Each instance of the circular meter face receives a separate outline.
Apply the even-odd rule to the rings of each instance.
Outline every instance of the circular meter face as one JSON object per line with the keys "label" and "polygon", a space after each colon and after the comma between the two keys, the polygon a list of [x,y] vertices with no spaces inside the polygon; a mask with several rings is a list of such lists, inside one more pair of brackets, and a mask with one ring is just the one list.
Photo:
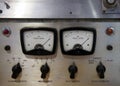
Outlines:
{"label": "circular meter face", "polygon": [[94,53],[95,46],[96,36],[96,31],[94,29],[88,28],[66,28],[68,29],[64,29],[60,31],[61,43],[61,47],[63,54],[74,55],[89,55]]}
{"label": "circular meter face", "polygon": [[57,38],[57,31],[55,29],[47,28],[25,28],[21,30],[21,39],[22,49],[24,54],[33,55],[50,55],[55,53]]}

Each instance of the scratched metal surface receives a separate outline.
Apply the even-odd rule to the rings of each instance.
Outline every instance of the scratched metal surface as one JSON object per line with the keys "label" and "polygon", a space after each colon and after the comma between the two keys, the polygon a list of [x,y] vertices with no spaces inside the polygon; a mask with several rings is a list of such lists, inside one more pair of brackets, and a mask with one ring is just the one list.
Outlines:
{"label": "scratched metal surface", "polygon": [[[116,18],[120,18],[120,5],[119,7],[115,9],[115,13],[109,13],[109,9],[106,13],[103,12],[104,8],[102,2],[102,0],[0,0],[0,10],[2,10],[2,13],[0,13],[0,18],[38,18],[36,19],[41,18],[109,18],[111,19]],[[118,0],[119,1],[120,3],[120,0]]]}

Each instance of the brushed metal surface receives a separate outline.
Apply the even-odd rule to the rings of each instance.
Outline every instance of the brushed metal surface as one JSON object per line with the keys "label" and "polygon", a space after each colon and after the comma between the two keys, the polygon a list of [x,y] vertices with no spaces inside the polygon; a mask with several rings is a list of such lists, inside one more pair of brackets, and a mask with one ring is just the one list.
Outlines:
{"label": "brushed metal surface", "polygon": [[[39,22],[33,22],[29,23],[19,22],[19,21],[15,23],[11,22],[3,22],[5,23],[0,22],[0,73],[0,86],[120,86],[120,22],[94,22],[90,21],[86,22],[71,21],[63,21],[43,22],[45,23]],[[78,26],[95,28],[97,32],[97,40],[96,45],[95,52],[93,55],[83,56],[66,56],[61,53],[61,49],[59,43],[59,35],[58,36],[58,46],[56,54],[54,56],[47,57],[49,59],[41,59],[41,57],[29,56],[24,55],[22,52],[20,41],[20,32],[21,28],[26,27],[52,27],[57,29],[58,33],[58,35],[60,30],[60,29],[68,27],[75,27]],[[12,71],[11,70],[13,66],[14,65],[19,62],[22,65],[23,71],[19,81],[15,81],[15,80],[11,78]],[[48,78],[48,82],[44,82],[40,77],[41,74],[40,69],[41,65],[45,64],[46,61],[50,67],[50,73]],[[96,71],[96,67],[98,64],[100,60],[106,67],[105,78],[103,79],[99,79],[97,74]],[[68,68],[74,61],[78,68],[78,72],[75,80],[70,80],[69,75]],[[11,29],[11,33],[10,37],[7,37],[2,34],[2,29],[7,28],[5,27],[9,27]],[[114,27],[114,34],[110,36],[106,35],[105,32],[106,28],[108,27],[110,26]],[[5,45],[10,45],[11,47],[11,52],[7,52],[3,49]],[[113,50],[111,51],[106,50],[106,46],[110,43],[113,47]]]}
{"label": "brushed metal surface", "polygon": [[[109,14],[109,13],[107,14],[103,12],[102,4],[102,0],[0,0],[0,10],[4,11],[0,14],[0,18],[111,18],[109,19],[114,18],[120,18],[119,10],[120,10],[118,7],[117,11],[118,9],[118,14],[115,10],[115,13]],[[6,6],[5,2],[9,4],[7,5],[10,6],[9,10]]]}

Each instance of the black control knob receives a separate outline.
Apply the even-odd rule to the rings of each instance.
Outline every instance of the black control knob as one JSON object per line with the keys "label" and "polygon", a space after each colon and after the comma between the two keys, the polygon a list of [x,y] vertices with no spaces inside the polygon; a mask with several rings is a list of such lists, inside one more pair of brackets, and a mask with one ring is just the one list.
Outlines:
{"label": "black control knob", "polygon": [[7,45],[3,48],[7,51],[10,51],[11,49],[10,45]]}
{"label": "black control knob", "polygon": [[0,14],[4,13],[2,12],[4,11],[0,9]]}
{"label": "black control knob", "polygon": [[96,70],[100,79],[104,79],[105,75],[104,74],[106,70],[105,66],[101,63],[103,62],[100,62],[96,68]]}
{"label": "black control knob", "polygon": [[47,63],[43,65],[42,65],[40,69],[41,73],[42,71],[41,78],[45,79],[47,74],[49,73],[50,69]]}
{"label": "black control knob", "polygon": [[16,79],[22,71],[22,69],[20,63],[17,63],[17,64],[13,66],[12,71],[13,72],[11,77],[14,79]]}
{"label": "black control knob", "polygon": [[70,78],[73,79],[75,78],[75,74],[76,74],[78,70],[77,66],[73,63],[73,64],[69,66],[68,70],[70,74]]}

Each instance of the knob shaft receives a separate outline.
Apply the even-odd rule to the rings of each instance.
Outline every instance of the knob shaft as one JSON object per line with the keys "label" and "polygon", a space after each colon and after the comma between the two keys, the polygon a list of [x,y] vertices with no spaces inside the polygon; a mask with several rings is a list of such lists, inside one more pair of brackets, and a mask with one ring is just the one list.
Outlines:
{"label": "knob shaft", "polygon": [[13,66],[12,71],[13,72],[11,77],[14,79],[16,79],[22,71],[22,69],[20,63],[17,63],[17,64]]}
{"label": "knob shaft", "polygon": [[73,64],[69,66],[68,70],[70,74],[70,78],[73,79],[75,78],[75,74],[77,73],[78,69],[76,65],[74,64]]}
{"label": "knob shaft", "polygon": [[101,63],[103,62],[100,62],[98,66],[97,65],[96,70],[100,79],[104,79],[105,75],[104,74],[106,70],[105,66]]}
{"label": "knob shaft", "polygon": [[42,71],[41,78],[45,79],[47,74],[49,73],[50,69],[47,63],[43,65],[42,65],[40,69],[41,73]]}

